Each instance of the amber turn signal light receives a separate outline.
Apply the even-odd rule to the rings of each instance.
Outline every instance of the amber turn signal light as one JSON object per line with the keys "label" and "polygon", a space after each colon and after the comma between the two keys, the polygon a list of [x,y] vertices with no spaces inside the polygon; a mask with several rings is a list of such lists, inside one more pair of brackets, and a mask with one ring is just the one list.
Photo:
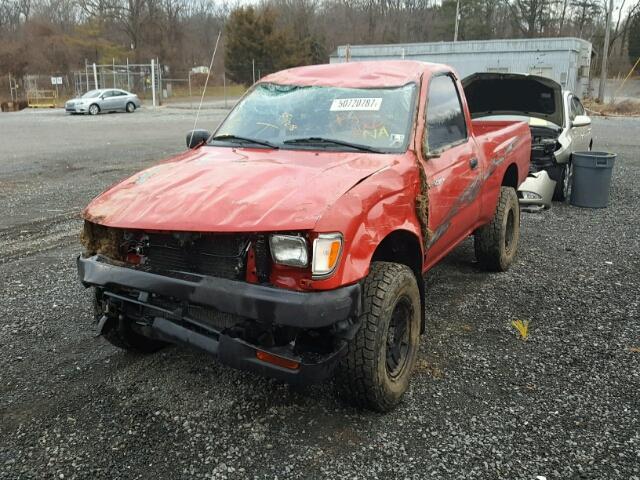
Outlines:
{"label": "amber turn signal light", "polygon": [[256,353],[256,358],[264,362],[270,363],[287,369],[293,370],[297,370],[300,366],[299,362],[298,362],[282,357],[263,351],[257,350]]}
{"label": "amber turn signal light", "polygon": [[314,240],[313,247],[312,274],[314,278],[319,278],[330,275],[335,269],[338,263],[343,242],[341,233],[332,233],[330,234],[321,234]]}

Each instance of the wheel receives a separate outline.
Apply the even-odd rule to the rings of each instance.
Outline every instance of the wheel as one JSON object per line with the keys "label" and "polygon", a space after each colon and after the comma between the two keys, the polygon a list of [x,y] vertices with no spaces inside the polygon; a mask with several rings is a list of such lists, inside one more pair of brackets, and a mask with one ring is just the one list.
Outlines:
{"label": "wheel", "polygon": [[100,111],[100,109],[98,105],[97,104],[93,104],[89,107],[88,111],[90,115],[97,115]]}
{"label": "wheel", "polygon": [[134,112],[136,108],[134,103],[132,102],[128,102],[126,105],[126,112],[131,113],[133,113]]}
{"label": "wheel", "polygon": [[[168,343],[146,337],[136,332],[132,328],[132,321],[126,317],[122,317],[108,322],[103,330],[102,335],[108,342],[117,347],[131,352],[140,353],[152,353],[168,345]],[[93,301],[95,319],[99,319],[103,314],[103,308],[100,294],[97,291]]]}
{"label": "wheel", "polygon": [[496,211],[490,223],[477,229],[474,234],[474,246],[476,258],[482,268],[492,271],[506,271],[514,260],[519,242],[520,230],[520,210],[516,190],[511,187],[501,187]]}
{"label": "wheel", "polygon": [[348,346],[346,355],[337,367],[336,378],[336,386],[341,397],[357,406],[383,412],[391,410],[398,404],[409,385],[410,378],[418,353],[421,316],[421,304],[419,288],[415,276],[410,268],[400,264],[384,262],[373,262],[364,283],[363,298],[363,309],[360,318],[361,325],[355,337]]}
{"label": "wheel", "polygon": [[570,158],[567,163],[561,166],[559,170],[559,175],[556,181],[556,184],[553,196],[553,199],[557,201],[564,201],[569,198],[570,194],[573,174],[573,165]]}

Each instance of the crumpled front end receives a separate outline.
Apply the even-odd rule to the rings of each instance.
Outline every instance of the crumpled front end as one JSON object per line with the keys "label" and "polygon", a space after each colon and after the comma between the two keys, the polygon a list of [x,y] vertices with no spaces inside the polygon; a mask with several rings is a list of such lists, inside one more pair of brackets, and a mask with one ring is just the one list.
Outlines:
{"label": "crumpled front end", "polygon": [[564,148],[558,140],[560,132],[559,128],[536,126],[531,126],[532,139],[530,168],[528,176],[518,189],[518,194],[520,203],[525,211],[540,211],[550,208],[556,183],[549,174],[558,168],[557,156],[563,154]]}
{"label": "crumpled front end", "polygon": [[546,170],[542,170],[537,172],[530,172],[526,179],[520,186],[518,191],[520,198],[519,203],[525,211],[535,212],[550,208],[556,183],[556,181],[552,180]]}
{"label": "crumpled front end", "polygon": [[274,286],[271,281],[272,262],[267,234],[228,234],[177,232],[138,231],[107,227],[86,221],[82,235],[85,252],[78,259],[79,277],[84,286],[96,288],[96,320],[101,331],[117,327],[118,322],[126,321],[138,333],[147,337],[193,346],[216,356],[220,362],[234,367],[253,371],[294,383],[305,383],[319,381],[329,376],[358,327],[357,322],[360,306],[360,284],[320,292],[292,290]]}

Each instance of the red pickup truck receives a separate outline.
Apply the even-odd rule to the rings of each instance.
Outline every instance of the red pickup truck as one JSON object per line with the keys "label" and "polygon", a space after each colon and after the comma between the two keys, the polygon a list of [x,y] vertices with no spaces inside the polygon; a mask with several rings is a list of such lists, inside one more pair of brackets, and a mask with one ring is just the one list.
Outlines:
{"label": "red pickup truck", "polygon": [[128,350],[151,352],[169,343],[188,344],[215,355],[221,363],[295,383],[315,382],[334,375],[339,394],[357,405],[386,412],[399,402],[407,388],[425,323],[424,273],[468,236],[474,235],[476,260],[487,270],[504,271],[511,265],[518,247],[520,216],[516,190],[529,171],[531,140],[528,124],[514,121],[471,121],[460,80],[449,66],[409,61],[384,61],[311,66],[291,69],[265,77],[244,96],[213,134],[199,130],[187,134],[189,150],[128,178],[99,195],[84,211],[83,254],[77,260],[81,283],[95,289],[94,308],[99,331],[110,343]]}

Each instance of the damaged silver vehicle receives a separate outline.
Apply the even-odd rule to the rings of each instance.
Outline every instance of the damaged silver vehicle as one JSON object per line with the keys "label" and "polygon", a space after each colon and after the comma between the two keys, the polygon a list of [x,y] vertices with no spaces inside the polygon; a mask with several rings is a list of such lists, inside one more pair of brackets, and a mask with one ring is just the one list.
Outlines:
{"label": "damaged silver vehicle", "polygon": [[472,118],[492,120],[503,119],[520,119],[529,122],[532,138],[531,162],[529,175],[518,191],[520,202],[523,207],[538,208],[549,208],[552,200],[562,201],[569,197],[572,177],[572,152],[591,150],[593,142],[591,127],[591,119],[587,116],[579,98],[572,91],[562,90],[562,85],[551,79],[534,75],[520,74],[483,72],[470,75],[462,81]]}

